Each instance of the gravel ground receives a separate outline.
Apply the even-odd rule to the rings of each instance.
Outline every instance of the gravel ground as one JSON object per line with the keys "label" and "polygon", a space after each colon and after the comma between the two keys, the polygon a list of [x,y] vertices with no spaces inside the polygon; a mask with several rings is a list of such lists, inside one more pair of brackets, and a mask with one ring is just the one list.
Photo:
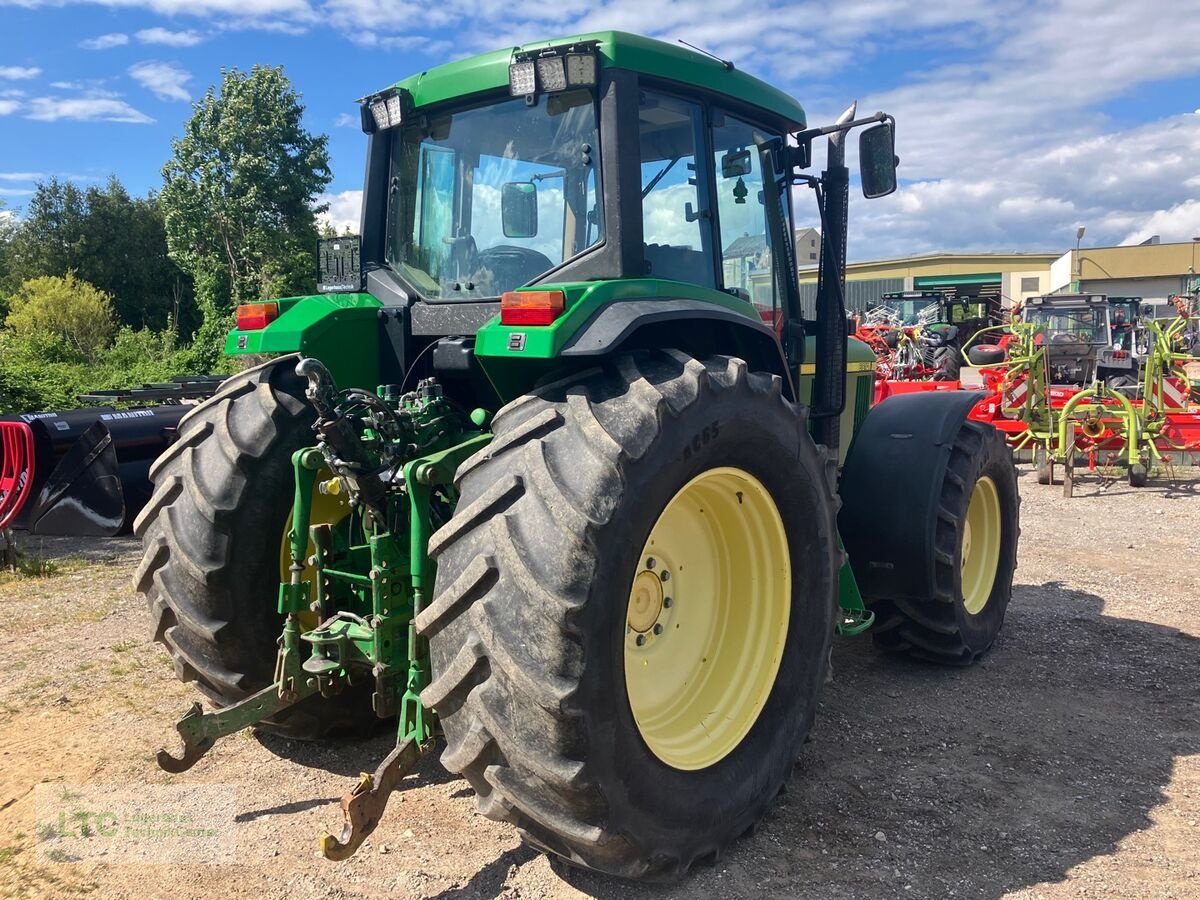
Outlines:
{"label": "gravel ground", "polygon": [[[225,739],[189,773],[168,777],[154,766],[152,750],[172,740],[171,722],[195,699],[158,648],[147,643],[144,611],[128,584],[138,551],[132,541],[26,540],[26,551],[59,560],[59,572],[47,577],[0,581],[0,896],[203,897],[738,897],[885,898],[908,897],[1200,897],[1200,565],[1200,482],[1156,483],[1141,491],[1097,479],[1082,482],[1073,501],[1023,475],[1023,534],[1013,602],[1000,641],[980,665],[966,670],[936,669],[882,656],[866,637],[835,642],[834,671],[814,733],[787,789],[756,833],[679,885],[648,889],[568,869],[521,846],[513,830],[475,815],[471,791],[429,759],[391,804],[373,839],[348,863],[332,864],[314,854],[316,834],[340,822],[335,799],[387,752],[390,735],[327,747],[248,733]],[[236,865],[66,865],[40,860],[35,846],[32,785],[40,783],[234,784],[237,789]]]}

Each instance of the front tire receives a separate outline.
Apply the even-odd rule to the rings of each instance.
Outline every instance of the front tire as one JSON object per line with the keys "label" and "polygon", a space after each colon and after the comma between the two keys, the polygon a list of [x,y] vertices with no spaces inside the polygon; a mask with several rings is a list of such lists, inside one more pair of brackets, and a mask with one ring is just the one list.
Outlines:
{"label": "front tire", "polygon": [[[699,859],[713,856],[757,823],[787,778],[813,721],[835,621],[837,570],[833,463],[811,442],[804,411],[782,397],[779,377],[749,372],[743,360],[667,351],[620,357],[601,368],[541,388],[501,409],[494,423],[494,441],[458,471],[461,498],[455,516],[430,542],[439,561],[435,598],[416,623],[430,641],[433,680],[422,699],[437,710],[448,742],[441,762],[470,781],[484,815],[515,824],[528,842],[574,864],[623,877],[658,880],[680,877]],[[686,665],[674,626],[688,622],[684,611],[704,604],[704,581],[722,584],[723,616],[740,606],[746,621],[713,619],[710,637],[739,632],[739,642],[702,642],[695,680],[712,684],[709,700],[736,718],[739,671],[773,650],[779,657],[754,684],[762,688],[761,707],[720,738],[706,739],[696,708],[638,688],[629,673],[653,637],[667,653],[664,678]],[[748,624],[760,607],[773,613],[770,563],[790,570],[784,589],[782,635]],[[688,544],[740,542],[743,572],[700,564],[709,554],[688,555]],[[686,522],[671,518],[676,502],[690,504]],[[681,727],[654,727],[675,716]],[[669,565],[673,580],[656,575]]]}
{"label": "front tire", "polygon": [[878,616],[873,638],[879,648],[938,663],[964,666],[974,662],[991,647],[1000,630],[1011,595],[1019,531],[1019,494],[1010,450],[999,431],[986,424],[966,420],[959,429],[940,488],[933,547],[935,586],[933,595],[923,600],[874,599],[867,604]]}

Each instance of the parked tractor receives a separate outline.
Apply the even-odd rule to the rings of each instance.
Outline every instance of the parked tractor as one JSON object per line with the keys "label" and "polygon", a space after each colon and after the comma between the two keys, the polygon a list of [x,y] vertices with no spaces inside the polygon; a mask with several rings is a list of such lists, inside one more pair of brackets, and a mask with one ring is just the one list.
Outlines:
{"label": "parked tractor", "polygon": [[[970,665],[993,645],[1009,603],[1018,538],[1018,494],[1010,450],[997,430],[967,418],[978,397],[953,391],[895,398],[872,408],[872,354],[848,336],[843,290],[850,173],[844,162],[847,134],[857,128],[862,190],[869,199],[895,190],[894,120],[882,113],[813,128],[794,99],[718,59],[641,37],[610,31],[525,45],[436,67],[366,97],[361,107],[368,144],[358,265],[325,251],[321,280],[344,291],[242,306],[227,352],[275,357],[236,376],[180,422],[178,441],[153,465],[154,495],[135,525],[145,549],[136,579],[178,672],[219,708],[193,707],[177,724],[184,752],[157,757],[168,772],[188,769],[223,736],[253,724],[299,738],[324,738],[382,718],[397,720],[397,747],[343,799],[343,830],[321,840],[326,857],[346,858],[378,824],[390,792],[442,738],[441,764],[469,781],[483,815],[515,825],[528,843],[573,864],[632,879],[675,879],[755,827],[785,784],[814,720],[834,634],[871,632],[880,648],[941,664]],[[791,240],[795,188],[813,190],[823,233],[815,320],[802,318]],[[727,284],[721,249],[746,232],[764,236],[771,283],[753,299]],[[825,171],[810,175],[815,140],[828,141]]]}
{"label": "parked tractor", "polygon": [[1112,388],[1129,388],[1137,385],[1139,380],[1139,359],[1149,352],[1150,337],[1144,325],[1140,326],[1143,337],[1138,341],[1140,319],[1134,309],[1133,298],[1110,298],[1101,294],[1058,294],[1027,298],[1022,309],[1022,320],[1035,326],[1035,330],[1047,347],[1046,357],[1051,384],[1062,385],[1089,386],[1097,379]]}
{"label": "parked tractor", "polygon": [[963,352],[980,330],[994,327],[998,322],[987,301],[971,297],[952,297],[937,291],[906,291],[883,294],[880,305],[863,315],[856,336],[874,348],[881,361],[880,374],[891,380],[916,381],[929,379],[950,382],[958,381],[964,359]]}

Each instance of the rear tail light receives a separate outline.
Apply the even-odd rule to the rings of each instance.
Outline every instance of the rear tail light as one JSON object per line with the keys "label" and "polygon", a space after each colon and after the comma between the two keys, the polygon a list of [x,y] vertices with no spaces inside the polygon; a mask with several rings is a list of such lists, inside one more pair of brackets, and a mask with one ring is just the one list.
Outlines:
{"label": "rear tail light", "polygon": [[263,303],[245,304],[237,306],[236,319],[238,330],[259,330],[268,326],[279,314],[278,302],[265,302]]}
{"label": "rear tail light", "polygon": [[514,291],[501,294],[501,325],[551,325],[564,310],[564,295],[562,291]]}
{"label": "rear tail light", "polygon": [[1124,351],[1114,351],[1112,354],[1112,358],[1118,360],[1124,360],[1129,358],[1128,352]]}

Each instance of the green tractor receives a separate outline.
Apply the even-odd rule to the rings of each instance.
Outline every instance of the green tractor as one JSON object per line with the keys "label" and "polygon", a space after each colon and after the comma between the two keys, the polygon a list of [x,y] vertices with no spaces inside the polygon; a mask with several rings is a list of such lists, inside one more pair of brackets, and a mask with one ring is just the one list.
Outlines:
{"label": "green tractor", "polygon": [[[441,764],[470,781],[484,815],[514,824],[528,843],[576,865],[633,879],[674,879],[755,827],[785,783],[813,722],[835,635],[872,631],[879,647],[938,663],[971,664],[994,643],[1009,602],[1018,537],[1018,494],[1010,452],[993,428],[966,419],[977,397],[952,391],[899,396],[871,409],[873,355],[850,339],[843,297],[849,172],[844,163],[846,135],[859,126],[860,182],[868,198],[895,190],[894,122],[882,113],[814,129],[794,99],[717,59],[639,36],[607,32],[523,45],[433,68],[364,99],[361,122],[368,139],[361,236],[323,245],[320,282],[341,291],[242,307],[227,351],[274,357],[234,377],[181,422],[178,441],[154,464],[154,496],[135,524],[146,551],[136,579],[175,665],[218,709],[193,708],[177,723],[184,753],[158,752],[163,769],[184,771],[225,735],[253,724],[299,738],[323,738],[395,718],[398,746],[343,799],[344,829],[321,840],[326,857],[345,858],[378,823],[388,796],[421,756],[443,740]],[[802,318],[791,242],[794,187],[814,190],[824,234],[816,319]],[[769,275],[750,297],[727,250],[742,234],[762,235]],[[806,174],[817,137],[828,136],[827,166],[819,176]]]}

